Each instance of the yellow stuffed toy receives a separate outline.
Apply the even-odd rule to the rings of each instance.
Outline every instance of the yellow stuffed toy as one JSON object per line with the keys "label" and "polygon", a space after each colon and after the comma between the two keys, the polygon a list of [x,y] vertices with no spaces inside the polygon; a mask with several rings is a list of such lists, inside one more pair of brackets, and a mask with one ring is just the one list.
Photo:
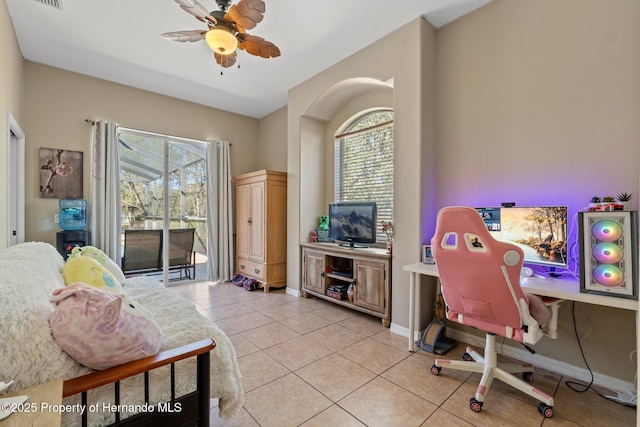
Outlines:
{"label": "yellow stuffed toy", "polygon": [[85,256],[77,256],[67,260],[62,270],[63,277],[67,286],[77,282],[82,282],[95,288],[121,294],[122,290],[121,284],[115,278],[106,268],[93,258]]}
{"label": "yellow stuffed toy", "polygon": [[121,285],[124,285],[125,277],[118,265],[112,260],[101,250],[92,246],[86,246],[82,247],[75,247],[67,259],[82,256],[93,258],[106,268]]}

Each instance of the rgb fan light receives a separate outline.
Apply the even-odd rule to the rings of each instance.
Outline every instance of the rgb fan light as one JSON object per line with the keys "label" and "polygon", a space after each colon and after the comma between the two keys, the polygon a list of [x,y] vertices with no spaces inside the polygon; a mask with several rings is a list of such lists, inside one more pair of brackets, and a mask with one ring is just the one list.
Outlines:
{"label": "rgb fan light", "polygon": [[594,279],[599,283],[605,286],[617,286],[624,282],[624,274],[622,270],[614,265],[602,264],[595,267],[592,273]]}
{"label": "rgb fan light", "polygon": [[609,264],[613,264],[617,263],[621,261],[624,255],[623,249],[619,246],[613,243],[607,242],[602,242],[595,245],[592,249],[592,256],[599,262]]}
{"label": "rgb fan light", "polygon": [[593,225],[591,230],[592,236],[596,239],[600,241],[608,242],[612,242],[617,240],[621,238],[623,234],[623,229],[621,225],[617,222],[613,220],[607,219],[598,221]]}

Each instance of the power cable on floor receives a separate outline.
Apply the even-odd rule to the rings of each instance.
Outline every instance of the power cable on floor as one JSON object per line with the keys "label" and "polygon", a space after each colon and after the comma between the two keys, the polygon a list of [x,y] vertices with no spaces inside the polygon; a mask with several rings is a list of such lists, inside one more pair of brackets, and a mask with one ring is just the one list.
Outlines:
{"label": "power cable on floor", "polygon": [[580,352],[586,367],[590,374],[591,378],[589,383],[587,384],[575,381],[566,380],[565,384],[572,390],[579,393],[584,393],[590,389],[598,395],[603,398],[625,406],[637,407],[636,406],[635,402],[627,402],[609,398],[601,393],[593,386],[594,380],[594,375],[588,363],[578,334],[575,313],[575,301],[572,301],[572,316],[575,335],[579,346]]}

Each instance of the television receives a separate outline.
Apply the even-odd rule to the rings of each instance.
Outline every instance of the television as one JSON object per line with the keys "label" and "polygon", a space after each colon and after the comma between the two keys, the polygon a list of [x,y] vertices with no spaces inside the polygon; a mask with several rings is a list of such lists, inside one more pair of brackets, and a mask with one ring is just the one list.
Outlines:
{"label": "television", "polygon": [[524,251],[524,263],[566,268],[568,264],[567,253],[567,236],[568,210],[566,206],[540,206],[538,207],[492,207],[476,208],[493,237],[498,240],[510,242],[518,246]]}
{"label": "television", "polygon": [[342,246],[356,247],[360,245],[376,244],[377,212],[376,202],[370,201],[363,201],[361,202],[347,202],[333,203],[329,205],[329,236],[331,240],[340,242]]}

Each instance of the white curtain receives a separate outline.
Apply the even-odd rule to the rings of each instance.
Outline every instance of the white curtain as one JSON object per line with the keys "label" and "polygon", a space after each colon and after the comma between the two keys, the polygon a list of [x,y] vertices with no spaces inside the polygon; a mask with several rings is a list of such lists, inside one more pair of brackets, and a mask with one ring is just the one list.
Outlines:
{"label": "white curtain", "polygon": [[119,149],[117,134],[117,124],[109,121],[99,121],[94,124],[94,130],[92,143],[91,188],[91,204],[89,208],[90,226],[92,245],[102,250],[119,265],[121,256],[120,229],[120,218]]}
{"label": "white curtain", "polygon": [[233,255],[233,217],[229,151],[230,147],[229,141],[207,141],[207,210],[208,236],[209,280],[214,281],[226,281],[231,279],[234,264]]}

